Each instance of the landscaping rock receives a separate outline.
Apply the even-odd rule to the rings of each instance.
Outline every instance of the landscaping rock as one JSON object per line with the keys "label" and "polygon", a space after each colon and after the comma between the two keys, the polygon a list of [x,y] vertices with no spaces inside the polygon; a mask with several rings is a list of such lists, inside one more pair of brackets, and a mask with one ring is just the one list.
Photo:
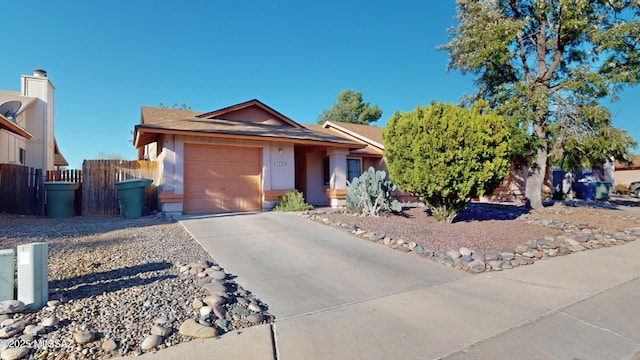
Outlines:
{"label": "landscaping rock", "polygon": [[213,312],[214,314],[217,318],[224,319],[226,314],[226,310],[224,307],[220,305],[217,305],[213,307]]}
{"label": "landscaping rock", "polygon": [[473,260],[478,261],[484,262],[485,260],[485,254],[482,252],[478,251],[474,251],[471,256]]}
{"label": "landscaping rock", "polygon": [[193,337],[198,338],[211,338],[217,336],[217,331],[214,327],[209,327],[199,324],[193,319],[188,319],[184,322],[183,322],[179,329],[179,333],[185,336]]}
{"label": "landscaping rock", "polygon": [[25,357],[30,353],[29,349],[25,347],[12,347],[14,348],[9,348],[2,350],[0,354],[0,358],[3,360],[16,360],[21,359]]}
{"label": "landscaping rock", "polygon": [[155,319],[154,318],[153,324],[163,326],[170,323],[171,322],[169,318],[165,315],[163,314]]}
{"label": "landscaping rock", "polygon": [[461,253],[459,251],[455,250],[449,250],[446,254],[453,260],[457,259],[461,257]]}
{"label": "landscaping rock", "polygon": [[225,303],[225,299],[222,297],[218,295],[210,295],[205,297],[202,301],[207,305],[212,307],[217,305],[221,305]]}
{"label": "landscaping rock", "polygon": [[373,235],[370,240],[374,242],[376,242],[385,238],[386,236],[386,234],[382,233],[378,233]]}
{"label": "landscaping rock", "polygon": [[485,263],[481,261],[474,261],[470,263],[469,262],[468,268],[470,272],[476,273],[480,273],[485,271],[486,267]]}
{"label": "landscaping rock", "polygon": [[261,307],[257,304],[253,302],[252,302],[248,304],[248,310],[256,312],[258,312],[262,311]]}
{"label": "landscaping rock", "polygon": [[115,350],[118,347],[116,342],[112,339],[108,339],[104,341],[101,347],[104,350],[108,352]]}
{"label": "landscaping rock", "polygon": [[153,349],[157,347],[163,343],[163,339],[161,336],[157,335],[149,335],[142,341],[141,345],[141,349],[144,350],[149,350]]}
{"label": "landscaping rock", "polygon": [[0,314],[9,314],[18,313],[24,311],[26,308],[25,304],[21,301],[15,300],[3,300],[5,301],[0,301]]}
{"label": "landscaping rock", "polygon": [[222,271],[215,271],[210,274],[210,275],[213,279],[218,280],[222,280],[226,279],[227,275]]}
{"label": "landscaping rock", "polygon": [[91,331],[79,331],[74,334],[74,339],[76,343],[81,344],[85,344],[94,341],[95,337],[95,333]]}
{"label": "landscaping rock", "polygon": [[224,284],[217,281],[212,281],[208,283],[203,285],[202,288],[206,292],[211,295],[216,295],[221,293],[225,293],[227,290],[226,286]]}
{"label": "landscaping rock", "polygon": [[0,339],[8,339],[22,333],[22,331],[20,328],[12,326],[8,326],[0,329]]}
{"label": "landscaping rock", "polygon": [[162,337],[166,337],[171,335],[173,331],[169,328],[159,325],[155,324],[151,329],[150,333],[153,335],[157,335]]}
{"label": "landscaping rock", "polygon": [[472,252],[469,248],[465,247],[461,247],[459,251],[462,257],[463,256],[471,256]]}
{"label": "landscaping rock", "polygon": [[55,316],[49,316],[51,317],[47,317],[42,320],[41,325],[47,327],[52,327],[58,325],[58,324],[60,320]]}
{"label": "landscaping rock", "polygon": [[264,315],[260,313],[252,313],[254,314],[249,314],[247,317],[247,321],[253,324],[255,324],[260,323],[264,321]]}

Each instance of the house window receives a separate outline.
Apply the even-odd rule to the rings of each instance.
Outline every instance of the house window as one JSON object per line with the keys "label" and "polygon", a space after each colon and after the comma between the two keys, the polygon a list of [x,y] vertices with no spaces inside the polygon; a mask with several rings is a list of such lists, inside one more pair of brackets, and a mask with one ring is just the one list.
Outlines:
{"label": "house window", "polygon": [[361,159],[347,159],[347,179],[350,183],[353,179],[353,178],[358,177],[362,174],[361,167]]}
{"label": "house window", "polygon": [[330,185],[330,179],[331,175],[330,168],[330,162],[328,157],[325,157],[323,160],[323,169],[324,181],[324,185]]}
{"label": "house window", "polygon": [[19,151],[19,160],[20,164],[25,165],[26,163],[26,150],[22,148],[20,148]]}

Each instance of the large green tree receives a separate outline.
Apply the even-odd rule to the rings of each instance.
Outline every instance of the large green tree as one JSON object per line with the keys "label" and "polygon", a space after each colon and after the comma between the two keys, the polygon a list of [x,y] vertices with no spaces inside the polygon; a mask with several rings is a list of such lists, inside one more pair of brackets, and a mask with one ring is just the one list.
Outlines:
{"label": "large green tree", "polygon": [[400,190],[409,192],[421,198],[429,207],[436,220],[451,222],[459,212],[465,208],[471,199],[494,191],[501,183],[510,168],[508,152],[510,131],[504,118],[490,111],[486,101],[482,100],[469,109],[452,105],[432,102],[429,107],[418,106],[412,113],[395,113],[389,121],[383,135],[385,148],[384,153],[391,178]]}
{"label": "large green tree", "polygon": [[616,94],[627,85],[634,85],[638,82],[640,66],[640,23],[638,19],[640,4],[639,0],[457,0],[457,26],[450,29],[451,41],[439,48],[450,53],[449,68],[476,74],[477,98],[486,98],[497,111],[511,121],[514,131],[512,152],[521,155],[530,155],[525,195],[534,209],[542,209],[542,191],[550,150],[555,147],[559,154],[573,151],[577,139],[586,146],[608,132],[616,132],[618,141],[608,155],[629,157],[629,137],[612,127],[610,117],[598,100],[605,99],[616,100]]}
{"label": "large green tree", "polygon": [[369,102],[363,102],[362,92],[357,92],[347,89],[337,95],[338,102],[329,109],[325,109],[318,118],[318,124],[322,124],[327,121],[335,121],[367,125],[378,120],[382,115],[382,111],[377,105],[371,106]]}

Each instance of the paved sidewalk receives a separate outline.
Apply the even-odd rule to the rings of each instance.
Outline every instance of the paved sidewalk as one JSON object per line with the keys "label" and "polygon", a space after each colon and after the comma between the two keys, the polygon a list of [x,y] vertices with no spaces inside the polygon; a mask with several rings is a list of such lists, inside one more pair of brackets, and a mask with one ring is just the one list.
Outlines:
{"label": "paved sidewalk", "polygon": [[[383,246],[350,236],[341,231],[288,214],[276,213],[258,213],[184,218],[180,222],[227,271],[237,276],[236,281],[270,306],[269,311],[276,316],[273,341],[276,349],[265,349],[260,345],[271,341],[270,334],[262,333],[242,349],[247,355],[259,352],[282,359],[380,359],[391,358],[414,359],[522,358],[533,359],[631,359],[640,349],[640,312],[637,304],[640,291],[640,241],[620,246],[583,252],[539,262],[531,266],[473,276],[409,254],[402,254]],[[208,353],[225,353],[214,341],[210,341]],[[186,353],[200,354],[187,343],[183,348]],[[248,358],[237,352],[226,357]]]}
{"label": "paved sidewalk", "polygon": [[[149,353],[136,357],[136,359],[153,360],[190,360],[215,358],[232,359],[263,360],[273,360],[274,358],[272,331],[270,325],[260,325],[249,328],[231,332],[219,337],[210,339],[197,339],[155,352]],[[117,360],[132,359],[129,357],[115,359]]]}

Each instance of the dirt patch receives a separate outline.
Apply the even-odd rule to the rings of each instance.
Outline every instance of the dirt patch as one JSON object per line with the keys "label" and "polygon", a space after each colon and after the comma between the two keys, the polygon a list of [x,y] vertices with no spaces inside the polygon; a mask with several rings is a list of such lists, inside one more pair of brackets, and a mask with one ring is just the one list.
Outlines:
{"label": "dirt patch", "polygon": [[640,214],[623,211],[589,207],[572,207],[556,205],[536,214],[540,219],[558,220],[575,224],[578,228],[587,228],[600,229],[611,232],[622,231],[640,226]]}
{"label": "dirt patch", "polygon": [[405,207],[401,214],[376,217],[364,217],[343,212],[323,215],[335,223],[350,224],[369,232],[388,236],[395,240],[400,239],[422,245],[425,249],[445,251],[457,250],[463,247],[478,251],[499,251],[505,248],[514,248],[529,241],[551,236],[553,237],[564,233],[563,229],[527,221],[533,218],[570,222],[581,228],[598,228],[608,231],[620,231],[631,228],[640,227],[640,214],[589,207],[572,207],[559,204],[551,206],[540,212],[528,212],[523,206],[473,203],[450,224],[438,222],[430,215],[425,207],[414,204]]}

